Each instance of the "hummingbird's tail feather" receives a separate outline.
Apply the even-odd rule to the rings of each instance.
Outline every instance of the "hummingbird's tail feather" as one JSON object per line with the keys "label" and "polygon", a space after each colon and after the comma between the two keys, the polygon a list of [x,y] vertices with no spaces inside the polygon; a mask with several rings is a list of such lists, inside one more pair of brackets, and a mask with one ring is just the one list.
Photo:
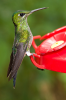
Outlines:
{"label": "hummingbird's tail feather", "polygon": [[16,80],[17,72],[13,78],[13,88],[15,89]]}
{"label": "hummingbird's tail feather", "polygon": [[12,52],[10,62],[9,66],[7,76],[9,79],[9,80],[13,78],[14,78],[15,74],[16,74],[19,67],[24,57],[25,53],[27,49],[27,42],[26,44],[22,43],[21,43],[17,46],[16,47],[17,51],[14,57]]}

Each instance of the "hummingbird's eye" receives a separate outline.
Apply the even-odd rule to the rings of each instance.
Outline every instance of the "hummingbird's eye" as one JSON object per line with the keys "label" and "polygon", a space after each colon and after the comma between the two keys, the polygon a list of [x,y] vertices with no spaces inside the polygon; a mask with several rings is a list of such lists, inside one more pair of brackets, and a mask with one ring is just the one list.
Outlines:
{"label": "hummingbird's eye", "polygon": [[21,17],[25,15],[25,13],[20,13],[20,15]]}

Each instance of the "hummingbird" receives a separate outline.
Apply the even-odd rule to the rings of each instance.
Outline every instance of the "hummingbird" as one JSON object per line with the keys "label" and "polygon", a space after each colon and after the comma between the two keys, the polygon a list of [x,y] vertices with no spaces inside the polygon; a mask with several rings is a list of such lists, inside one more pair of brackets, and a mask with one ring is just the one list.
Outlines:
{"label": "hummingbird", "polygon": [[22,63],[24,56],[25,58],[25,55],[29,56],[34,55],[30,53],[30,48],[32,43],[33,37],[32,33],[29,26],[27,22],[27,17],[34,12],[35,12],[39,10],[45,9],[48,7],[42,7],[44,8],[40,8],[33,10],[29,11],[21,10],[16,11],[12,16],[12,20],[15,27],[15,36],[13,45],[12,50],[11,56],[10,57],[10,61],[7,74],[8,79],[11,80],[13,77],[13,87],[15,88],[16,79],[17,73],[18,70],[21,64],[21,61]]}

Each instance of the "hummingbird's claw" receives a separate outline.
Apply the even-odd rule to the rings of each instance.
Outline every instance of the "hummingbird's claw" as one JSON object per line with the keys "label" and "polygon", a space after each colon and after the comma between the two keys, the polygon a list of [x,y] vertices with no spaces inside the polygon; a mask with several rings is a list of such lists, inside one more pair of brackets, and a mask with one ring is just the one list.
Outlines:
{"label": "hummingbird's claw", "polygon": [[36,68],[39,70],[44,71],[44,69]]}
{"label": "hummingbird's claw", "polygon": [[34,56],[35,53],[31,53],[31,56]]}

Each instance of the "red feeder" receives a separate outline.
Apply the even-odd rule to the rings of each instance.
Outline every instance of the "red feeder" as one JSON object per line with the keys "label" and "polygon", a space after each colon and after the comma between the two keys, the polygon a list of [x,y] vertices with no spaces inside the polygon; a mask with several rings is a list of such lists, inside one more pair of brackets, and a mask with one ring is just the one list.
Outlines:
{"label": "red feeder", "polygon": [[[59,72],[66,73],[66,26],[62,27],[52,32],[47,34],[42,37],[40,35],[36,36],[33,37],[32,47],[33,46],[35,50],[36,55],[35,53],[34,55],[35,59],[34,60],[33,56],[30,56],[30,58],[33,64],[37,67],[41,69],[45,69]],[[46,39],[38,46],[36,45],[34,40],[36,39],[41,39],[39,40]]]}

